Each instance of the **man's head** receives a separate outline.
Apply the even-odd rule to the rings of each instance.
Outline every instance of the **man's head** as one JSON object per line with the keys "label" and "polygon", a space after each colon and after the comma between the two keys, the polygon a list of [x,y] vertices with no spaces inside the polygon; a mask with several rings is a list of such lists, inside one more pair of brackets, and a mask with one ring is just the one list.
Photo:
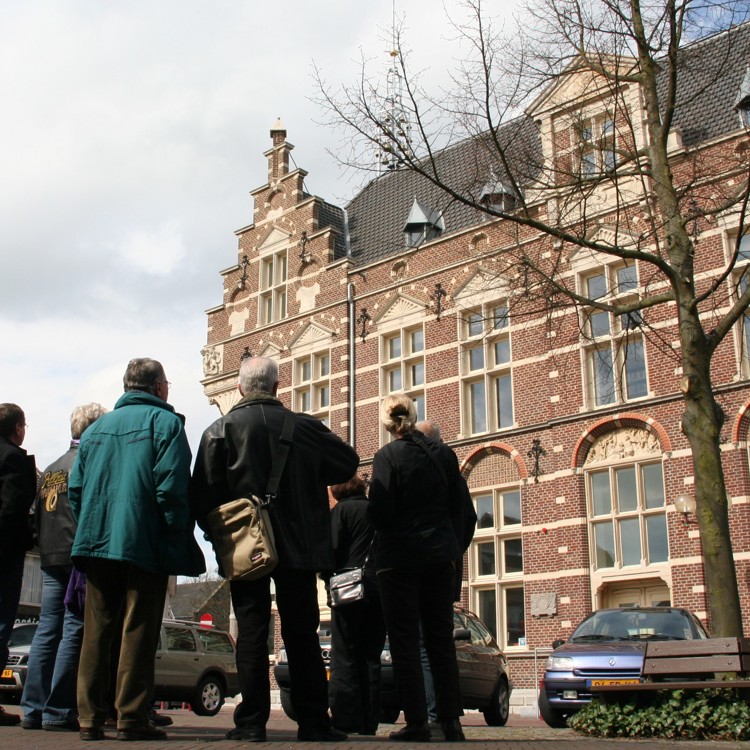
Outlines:
{"label": "man's head", "polygon": [[238,384],[239,391],[244,396],[254,393],[262,393],[275,396],[277,391],[279,378],[278,365],[273,359],[262,357],[251,357],[243,360],[240,366]]}
{"label": "man's head", "polygon": [[436,442],[442,442],[441,432],[438,424],[428,420],[418,422],[415,426],[416,429],[421,432],[427,437]]}
{"label": "man's head", "polygon": [[70,418],[71,436],[74,440],[78,440],[81,436],[86,428],[108,411],[101,404],[95,403],[89,403],[76,407],[73,411]]}
{"label": "man's head", "polygon": [[16,445],[20,447],[25,439],[26,427],[24,411],[17,405],[10,403],[0,404],[0,436],[5,438]]}
{"label": "man's head", "polygon": [[125,391],[142,391],[158,397],[167,402],[169,385],[167,381],[163,367],[160,362],[149,358],[138,358],[131,360],[128,364],[123,380]]}

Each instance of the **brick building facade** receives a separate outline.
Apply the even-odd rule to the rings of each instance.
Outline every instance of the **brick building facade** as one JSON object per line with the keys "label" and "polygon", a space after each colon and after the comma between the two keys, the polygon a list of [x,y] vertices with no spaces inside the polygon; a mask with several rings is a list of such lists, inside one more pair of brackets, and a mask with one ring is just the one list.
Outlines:
{"label": "brick building facade", "polygon": [[[304,191],[305,170],[290,168],[291,144],[280,121],[272,128],[266,182],[255,190],[252,223],[236,231],[238,252],[224,271],[224,299],[208,313],[208,338],[203,353],[205,394],[224,413],[239,399],[235,381],[243,352],[274,357],[280,364],[280,396],[287,406],[316,415],[358,449],[364,473],[386,436],[377,419],[380,400],[387,392],[404,391],[414,398],[420,415],[439,423],[445,441],[457,452],[480,516],[467,561],[463,601],[486,622],[509,657],[518,694],[532,699],[546,652],[554,638],[565,638],[591,609],[626,604],[670,603],[690,608],[707,621],[700,538],[695,520],[676,511],[675,498],[690,494],[693,470],[689,446],[680,428],[682,397],[674,349],[679,347],[675,304],[662,305],[630,319],[570,306],[552,315],[537,308],[503,258],[505,252],[520,245],[544,259],[553,240],[533,229],[486,216],[450,201],[410,171],[387,171],[368,184],[344,210]],[[607,96],[572,72],[537,99],[522,117],[509,124],[528,153],[571,171],[577,158],[580,169],[617,167],[607,148],[619,126],[608,114]],[[748,335],[744,324],[716,351],[712,371],[717,397],[727,416],[721,442],[730,501],[730,521],[743,610],[750,614],[750,482],[747,441],[750,407]],[[726,163],[723,181],[736,180],[746,158],[742,105],[737,109],[750,43],[750,27],[733,31],[737,64],[715,85],[696,92],[675,119],[669,140],[676,176],[699,160]],[[574,247],[565,250],[565,276],[591,295],[636,295],[648,283],[644,266]],[[696,222],[697,275],[716,275],[725,267],[735,238],[736,214],[729,212]],[[603,241],[619,227],[604,187],[590,231]],[[514,198],[487,163],[480,165],[486,199],[504,201]],[[477,168],[470,141],[441,155],[457,169]],[[644,118],[637,90],[627,95],[632,123]],[[551,212],[550,201],[526,196],[541,221]],[[723,304],[730,305],[742,280],[730,273]],[[724,47],[722,35],[695,46],[700,54]],[[639,201],[634,201],[627,221],[638,222]],[[645,136],[636,128],[630,134],[635,141]],[[580,122],[590,122],[583,137]]]}

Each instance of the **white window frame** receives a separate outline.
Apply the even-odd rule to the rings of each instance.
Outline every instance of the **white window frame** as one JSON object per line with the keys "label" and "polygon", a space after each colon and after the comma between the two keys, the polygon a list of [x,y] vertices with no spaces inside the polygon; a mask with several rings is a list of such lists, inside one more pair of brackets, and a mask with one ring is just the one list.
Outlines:
{"label": "white window frame", "polygon": [[[473,606],[493,632],[502,648],[510,650],[522,650],[526,648],[525,631],[518,641],[511,639],[508,627],[507,598],[511,590],[524,590],[524,579],[521,488],[517,482],[501,486],[472,490],[472,496],[479,513],[481,509],[478,499],[492,504],[492,526],[477,527],[470,549],[469,560],[469,572]],[[506,569],[507,558],[506,551],[508,543],[521,542],[521,569],[512,571]],[[493,561],[491,571],[480,573],[481,550],[485,546],[491,546]],[[507,501],[518,509],[507,522],[504,509]],[[489,591],[494,593],[494,611],[488,612],[486,598]],[[524,603],[523,623],[527,620]]]}
{"label": "white window frame", "polygon": [[[380,381],[381,396],[399,393],[404,393],[413,399],[417,407],[417,421],[426,419],[426,391],[427,385],[425,355],[425,342],[424,327],[422,322],[384,332],[380,338],[381,383]],[[387,434],[384,430],[381,434],[381,441],[387,441]],[[394,345],[397,340],[399,345]]]}
{"label": "white window frame", "polygon": [[[466,435],[479,435],[513,428],[515,424],[515,409],[513,387],[511,327],[507,300],[499,299],[464,310],[460,314],[459,326],[461,343],[459,352],[462,381],[462,432]],[[500,394],[501,383],[507,384],[504,391],[505,403],[502,409]],[[483,403],[479,414],[477,403],[480,398]],[[477,424],[477,415],[483,420],[483,425]]]}
{"label": "white window frame", "polygon": [[295,357],[293,369],[293,398],[295,411],[304,412],[316,417],[330,428],[331,400],[331,351],[326,349]]}
{"label": "white window frame", "polygon": [[259,274],[259,286],[258,319],[261,325],[268,325],[282,320],[287,316],[288,257],[287,248],[263,255],[260,259]]}
{"label": "white window frame", "polygon": [[[649,397],[648,368],[645,338],[640,331],[642,316],[639,311],[623,315],[618,315],[587,305],[581,310],[582,354],[582,364],[584,371],[584,392],[586,407],[592,409],[609,407],[614,404],[632,402]],[[632,264],[620,262],[605,265],[578,275],[580,295],[613,303],[620,303],[635,299],[638,287],[637,268]],[[598,375],[600,365],[607,368],[607,375],[612,384],[609,399],[600,401],[598,389],[599,382]],[[640,350],[642,357],[642,365],[636,374],[628,370],[628,349],[632,351]],[[624,290],[620,274],[626,268],[635,271],[635,278],[630,278]],[[631,396],[628,391],[642,379],[644,384],[644,391]],[[592,289],[592,282],[602,278],[603,284],[601,294],[597,295]],[[631,374],[636,380],[630,380]]]}
{"label": "white window frame", "polygon": [[[593,466],[585,470],[585,486],[587,509],[587,521],[592,570],[598,572],[651,571],[662,568],[670,559],[668,524],[663,462],[650,456],[638,459]],[[646,502],[644,471],[649,471],[658,466],[661,473],[661,504],[648,509]],[[636,490],[636,504],[634,508],[622,508],[618,483],[618,476],[624,476],[629,469],[633,471]],[[650,519],[663,519],[663,531],[666,544],[666,556],[662,559],[652,559],[656,553],[650,550]],[[602,564],[597,543],[597,532],[600,527],[603,531],[608,525],[607,542],[611,539],[612,565]],[[608,491],[611,504],[606,512],[595,507],[594,480],[604,482],[606,476]],[[640,547],[640,558],[636,561],[626,561],[633,547],[632,539],[623,541],[626,524],[631,528],[634,522],[638,524],[638,536]]]}

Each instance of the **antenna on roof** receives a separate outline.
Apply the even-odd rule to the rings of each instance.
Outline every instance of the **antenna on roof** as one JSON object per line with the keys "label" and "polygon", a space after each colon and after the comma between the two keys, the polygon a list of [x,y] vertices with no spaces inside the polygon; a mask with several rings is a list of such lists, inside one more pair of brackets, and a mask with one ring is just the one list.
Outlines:
{"label": "antenna on roof", "polygon": [[391,171],[400,168],[402,161],[398,153],[411,152],[411,123],[406,109],[403,102],[403,79],[401,67],[396,20],[396,0],[392,2],[392,44],[389,53],[391,60],[387,73],[387,84],[384,110],[382,118],[379,122],[381,134],[376,155],[379,171]]}

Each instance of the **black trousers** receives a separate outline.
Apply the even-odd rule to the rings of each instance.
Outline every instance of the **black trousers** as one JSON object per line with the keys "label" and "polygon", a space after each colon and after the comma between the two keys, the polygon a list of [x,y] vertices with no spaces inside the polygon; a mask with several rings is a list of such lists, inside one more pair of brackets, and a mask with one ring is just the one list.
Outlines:
{"label": "black trousers", "polygon": [[270,688],[268,650],[269,625],[271,610],[271,577],[275,584],[277,609],[281,624],[281,633],[288,656],[292,704],[297,715],[299,727],[313,731],[326,730],[329,726],[326,672],[320,649],[318,630],[320,620],[317,593],[317,580],[315,572],[283,569],[276,569],[272,574],[253,581],[230,581],[230,590],[238,627],[237,652],[236,657],[242,700],[234,711],[234,723],[239,728],[264,728],[270,715]]}
{"label": "black trousers", "polygon": [[372,598],[365,601],[357,602],[332,610],[332,632],[331,673],[328,691],[333,725],[345,731],[372,734],[377,730],[380,713],[380,690],[381,656],[385,639],[386,630],[379,598]]}
{"label": "black trousers", "polygon": [[453,596],[455,569],[453,561],[426,566],[394,568],[377,572],[383,611],[388,631],[395,680],[401,706],[408,723],[419,723],[427,721],[425,690],[420,657],[420,621],[435,688],[438,720],[445,721],[463,715],[453,632]]}

